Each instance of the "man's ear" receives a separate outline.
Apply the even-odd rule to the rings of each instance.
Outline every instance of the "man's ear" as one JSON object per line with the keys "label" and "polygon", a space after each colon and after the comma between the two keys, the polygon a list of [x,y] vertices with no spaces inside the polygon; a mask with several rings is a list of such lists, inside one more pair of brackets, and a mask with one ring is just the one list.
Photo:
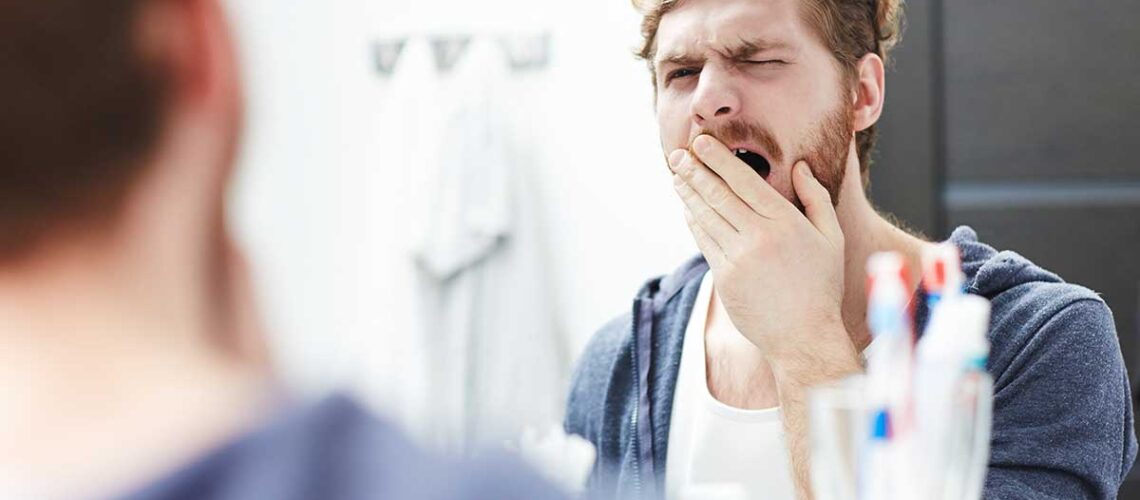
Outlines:
{"label": "man's ear", "polygon": [[862,131],[874,125],[881,116],[885,97],[885,70],[883,61],[877,54],[869,53],[859,60],[856,66],[856,79],[852,97],[853,124],[856,131]]}
{"label": "man's ear", "polygon": [[200,109],[205,105],[218,103],[222,97],[235,90],[238,83],[236,72],[236,55],[223,10],[217,0],[164,0],[147,3],[143,9],[140,21],[142,47],[145,54],[158,61],[169,76],[174,105]]}

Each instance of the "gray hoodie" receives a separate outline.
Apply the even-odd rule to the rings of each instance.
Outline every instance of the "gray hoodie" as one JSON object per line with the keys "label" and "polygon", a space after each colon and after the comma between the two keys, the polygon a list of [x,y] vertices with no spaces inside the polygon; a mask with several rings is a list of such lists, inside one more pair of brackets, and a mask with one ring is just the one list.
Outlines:
{"label": "gray hoodie", "polygon": [[374,417],[356,402],[343,395],[335,395],[315,405],[295,406],[285,410],[266,426],[236,439],[175,472],[120,500],[363,500],[386,499],[449,500],[515,499],[520,500],[560,500],[568,498],[513,458],[503,455],[487,455],[476,461],[467,462],[452,458],[433,456],[417,448],[393,426]]}
{"label": "gray hoodie", "polygon": [[[949,239],[961,252],[968,292],[992,301],[992,318],[988,338],[992,346],[987,368],[994,378],[994,416],[989,467],[984,490],[984,499],[1114,498],[1137,454],[1129,385],[1110,309],[1095,292],[1066,282],[1015,253],[996,250],[978,241],[974,230],[960,226]],[[598,460],[590,477],[589,490],[603,496],[623,498],[658,498],[663,491],[671,412],[684,334],[707,263],[697,256],[669,276],[649,280],[638,294],[630,312],[605,325],[590,341],[578,363],[569,393],[565,423],[566,432],[582,435],[598,447]],[[928,315],[921,291],[915,299],[917,331],[923,331]]]}

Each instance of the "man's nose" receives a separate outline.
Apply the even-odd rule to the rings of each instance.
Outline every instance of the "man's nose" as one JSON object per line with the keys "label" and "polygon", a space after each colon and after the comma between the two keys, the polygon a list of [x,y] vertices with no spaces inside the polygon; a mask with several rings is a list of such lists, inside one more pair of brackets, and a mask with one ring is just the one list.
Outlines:
{"label": "man's nose", "polygon": [[722,70],[711,65],[707,65],[700,73],[697,88],[691,103],[691,110],[692,118],[699,127],[706,128],[713,127],[719,123],[734,120],[741,111],[741,102],[739,94],[733,83],[731,77]]}

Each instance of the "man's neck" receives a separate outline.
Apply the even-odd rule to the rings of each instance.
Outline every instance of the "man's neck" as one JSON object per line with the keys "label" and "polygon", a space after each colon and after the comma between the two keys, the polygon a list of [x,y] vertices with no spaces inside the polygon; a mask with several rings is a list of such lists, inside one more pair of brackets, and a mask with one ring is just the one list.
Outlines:
{"label": "man's neck", "polygon": [[[0,402],[0,469],[13,474],[0,479],[0,493],[6,488],[37,490],[37,496],[89,497],[113,495],[169,470],[239,431],[258,418],[265,381],[264,374],[218,347],[207,308],[206,285],[187,287],[169,280],[171,261],[158,254],[139,259],[135,252],[99,252],[96,246],[74,245],[64,252],[43,251],[30,260],[0,270],[0,385],[10,391]],[[15,479],[22,484],[2,484]]]}
{"label": "man's neck", "polygon": [[[842,310],[845,326],[857,350],[861,352],[870,344],[871,336],[865,320],[867,300],[865,284],[865,264],[870,256],[876,252],[893,251],[903,255],[911,271],[910,287],[917,288],[920,278],[922,248],[928,243],[891,223],[875,210],[866,198],[856,173],[854,180],[850,174],[845,181],[837,214],[845,236],[845,290]],[[745,409],[771,408],[779,404],[776,382],[764,353],[748,341],[736,330],[719,301],[714,288],[705,329],[707,378],[710,393],[720,401],[730,406]]]}
{"label": "man's neck", "polygon": [[845,287],[842,314],[846,328],[857,350],[863,351],[871,342],[871,334],[866,322],[867,299],[866,276],[866,264],[872,255],[879,252],[896,252],[902,256],[908,270],[907,287],[914,293],[921,282],[921,257],[924,249],[931,243],[897,226],[875,210],[859,187],[857,191],[844,193],[851,201],[850,207],[842,204],[836,211],[845,235]]}
{"label": "man's neck", "polygon": [[765,409],[779,406],[779,396],[771,368],[762,351],[749,341],[734,327],[714,288],[710,303],[704,338],[705,348],[706,381],[710,394],[717,400],[733,408],[752,410]]}

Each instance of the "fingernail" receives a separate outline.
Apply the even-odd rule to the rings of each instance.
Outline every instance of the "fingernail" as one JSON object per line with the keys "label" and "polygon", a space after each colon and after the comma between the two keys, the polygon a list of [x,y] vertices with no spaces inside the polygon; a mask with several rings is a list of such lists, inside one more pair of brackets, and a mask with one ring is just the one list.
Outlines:
{"label": "fingernail", "polygon": [[693,142],[693,149],[699,153],[703,153],[707,152],[710,147],[710,138],[705,135],[701,135],[696,138]]}
{"label": "fingernail", "polygon": [[668,157],[669,166],[671,170],[676,170],[676,168],[680,163],[683,159],[686,152],[682,149],[677,149],[672,152]]}
{"label": "fingernail", "polygon": [[814,178],[813,173],[810,168],[806,163],[801,161],[797,165],[800,175],[801,175],[807,178]]}

